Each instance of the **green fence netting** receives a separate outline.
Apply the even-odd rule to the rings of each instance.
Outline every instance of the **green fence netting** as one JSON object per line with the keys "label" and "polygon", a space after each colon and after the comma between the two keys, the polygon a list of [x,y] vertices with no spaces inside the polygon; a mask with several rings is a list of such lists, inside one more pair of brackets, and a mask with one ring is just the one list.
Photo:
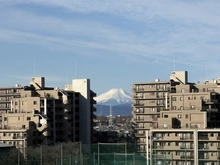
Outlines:
{"label": "green fence netting", "polygon": [[26,154],[21,153],[17,150],[13,149],[13,153],[12,151],[5,153],[1,153],[0,158],[1,159],[0,164],[15,165],[148,165],[172,165],[172,157],[165,155],[149,155],[147,160],[145,153],[139,153],[137,144],[129,143],[101,143],[86,145],[79,143],[75,144],[71,143],[63,143],[55,146],[42,146],[36,147],[26,148]]}

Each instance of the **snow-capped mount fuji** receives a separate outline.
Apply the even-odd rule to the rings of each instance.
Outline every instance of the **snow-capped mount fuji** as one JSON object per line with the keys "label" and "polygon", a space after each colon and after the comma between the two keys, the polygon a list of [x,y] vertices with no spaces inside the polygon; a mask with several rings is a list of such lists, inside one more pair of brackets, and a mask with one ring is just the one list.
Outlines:
{"label": "snow-capped mount fuji", "polygon": [[130,94],[122,89],[120,88],[114,88],[94,98],[97,102],[97,103],[95,106],[97,110],[95,114],[97,115],[101,115],[108,116],[110,113],[110,109],[112,109],[112,114],[113,116],[120,115],[125,116],[129,116],[131,115],[132,107],[132,99],[131,94]]}
{"label": "snow-capped mount fuji", "polygon": [[125,104],[130,104],[132,103],[131,94],[130,94],[122,89],[120,88],[114,88],[94,98],[97,102],[98,104],[107,105],[114,105],[112,106],[116,105]]}

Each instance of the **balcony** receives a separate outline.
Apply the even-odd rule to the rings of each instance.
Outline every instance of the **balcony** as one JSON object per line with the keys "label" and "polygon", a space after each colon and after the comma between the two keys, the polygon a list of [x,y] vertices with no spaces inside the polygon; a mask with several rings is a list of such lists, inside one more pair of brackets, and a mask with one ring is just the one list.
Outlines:
{"label": "balcony", "polygon": [[133,105],[137,107],[143,107],[144,105],[144,103],[134,103]]}
{"label": "balcony", "polygon": [[194,149],[194,147],[192,146],[188,146],[182,145],[181,144],[180,149],[189,150]]}
{"label": "balcony", "polygon": [[19,96],[21,94],[19,93],[0,93],[0,96]]}
{"label": "balcony", "polygon": [[143,96],[134,96],[134,99],[145,99],[145,97]]}
{"label": "balcony", "polygon": [[133,91],[138,92],[144,91],[144,88],[133,88]]}
{"label": "balcony", "polygon": [[135,136],[138,137],[145,137],[145,133],[136,133]]}
{"label": "balcony", "polygon": [[185,141],[189,140],[193,140],[193,137],[187,136],[185,137],[180,137],[180,140],[187,140]]}
{"label": "balcony", "polygon": [[207,155],[200,155],[199,158],[199,160],[209,160],[209,156]]}
{"label": "balcony", "polygon": [[140,115],[145,114],[145,111],[133,111],[134,114],[138,115],[139,114]]}
{"label": "balcony", "polygon": [[152,118],[148,118],[150,119],[134,119],[134,122],[137,123],[152,123],[152,121],[153,123]]}
{"label": "balcony", "polygon": [[201,150],[209,150],[209,147],[207,146],[199,146],[198,149]]}
{"label": "balcony", "polygon": [[203,101],[207,104],[217,104],[218,102],[218,100],[214,99],[203,99]]}
{"label": "balcony", "polygon": [[194,155],[181,155],[180,158],[183,159],[194,159]]}
{"label": "balcony", "polygon": [[200,141],[209,141],[209,140],[208,136],[199,136],[198,139]]}

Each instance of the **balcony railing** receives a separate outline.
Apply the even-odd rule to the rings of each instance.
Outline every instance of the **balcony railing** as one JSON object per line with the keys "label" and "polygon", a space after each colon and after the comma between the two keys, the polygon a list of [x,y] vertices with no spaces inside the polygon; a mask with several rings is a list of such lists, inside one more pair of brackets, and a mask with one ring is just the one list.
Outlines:
{"label": "balcony railing", "polygon": [[184,158],[190,159],[194,159],[194,156],[192,155],[181,155],[181,159],[186,159]]}
{"label": "balcony railing", "polygon": [[133,88],[134,91],[144,91],[144,88]]}
{"label": "balcony railing", "polygon": [[135,136],[138,137],[145,137],[145,133],[136,133]]}
{"label": "balcony railing", "polygon": [[194,149],[194,147],[192,146],[186,146],[182,145],[184,146],[180,146],[180,149],[186,149],[184,150]]}
{"label": "balcony railing", "polygon": [[135,103],[132,105],[137,106],[144,106],[144,104],[142,103]]}

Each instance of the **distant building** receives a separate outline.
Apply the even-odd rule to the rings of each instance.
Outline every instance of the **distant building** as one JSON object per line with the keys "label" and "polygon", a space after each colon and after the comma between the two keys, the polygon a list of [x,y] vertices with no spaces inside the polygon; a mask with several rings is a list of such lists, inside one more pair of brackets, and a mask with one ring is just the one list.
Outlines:
{"label": "distant building", "polygon": [[206,81],[202,84],[192,83],[188,82],[188,75],[186,71],[177,71],[172,73],[168,81],[161,81],[157,79],[153,82],[133,83],[133,121],[135,124],[135,130],[136,142],[139,147],[139,151],[146,155],[147,151],[149,154],[148,159],[153,159],[153,155],[164,155],[162,154],[172,155],[172,164],[179,165],[219,165],[220,155],[220,94],[220,80],[210,81]]}
{"label": "distant building", "polygon": [[[88,79],[85,85],[86,91],[81,91],[74,83],[72,89],[68,88],[65,90],[57,88],[45,87],[45,77],[36,77],[31,79],[30,86],[22,86],[18,85],[14,87],[0,88],[0,105],[1,109],[0,132],[0,141],[6,144],[14,145],[24,151],[27,146],[42,144],[54,144],[58,142],[69,142],[67,141],[77,142],[81,141],[84,143],[89,144],[96,141],[95,133],[92,129],[94,116],[93,113],[95,110],[93,107],[95,93],[90,90],[89,81]],[[90,129],[82,129],[86,122]],[[90,138],[85,139],[86,136]]]}

